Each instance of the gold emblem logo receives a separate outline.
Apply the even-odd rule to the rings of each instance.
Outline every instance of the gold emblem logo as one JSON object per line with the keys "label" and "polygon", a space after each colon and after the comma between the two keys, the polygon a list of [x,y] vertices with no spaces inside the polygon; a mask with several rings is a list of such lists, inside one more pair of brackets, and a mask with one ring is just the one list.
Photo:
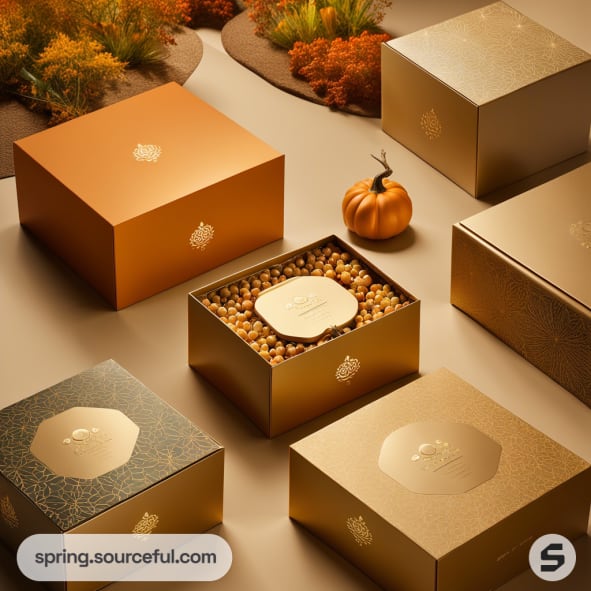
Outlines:
{"label": "gold emblem logo", "polygon": [[591,248],[591,221],[584,222],[581,220],[577,222],[570,225],[570,233],[579,243],[582,247],[587,248]]}
{"label": "gold emblem logo", "polygon": [[359,546],[368,546],[372,544],[373,540],[373,536],[362,516],[357,517],[349,517],[346,522],[347,528]]}
{"label": "gold emblem logo", "polygon": [[71,446],[72,452],[77,455],[83,455],[95,453],[99,453],[99,449],[101,445],[111,440],[110,436],[95,426],[89,429],[83,428],[75,428],[68,437],[64,438],[62,442],[64,445]]}
{"label": "gold emblem logo", "polygon": [[352,379],[357,373],[361,366],[360,362],[358,359],[351,357],[347,355],[345,359],[338,367],[335,374],[336,379],[340,382],[343,382],[349,384]]}
{"label": "gold emblem logo", "polygon": [[157,526],[159,521],[159,517],[155,514],[150,514],[146,512],[134,527],[132,533],[136,538],[143,539],[150,535]]}
{"label": "gold emblem logo", "polygon": [[139,142],[133,151],[134,158],[138,161],[153,162],[157,162],[157,161],[161,155],[162,151],[161,147],[157,145],[153,144],[141,144]]}
{"label": "gold emblem logo", "polygon": [[189,243],[192,248],[197,249],[203,251],[209,243],[214,237],[214,228],[209,224],[204,224],[204,222],[201,222],[198,227],[194,230],[189,239]]}
{"label": "gold emblem logo", "polygon": [[461,453],[460,449],[450,445],[449,442],[437,439],[432,442],[424,443],[419,445],[416,451],[411,457],[410,460],[423,470],[434,472],[443,466],[458,458]]}
{"label": "gold emblem logo", "polygon": [[19,520],[17,516],[14,508],[8,495],[6,495],[0,499],[0,513],[3,519],[9,527],[13,528],[17,528],[19,525]]}
{"label": "gold emblem logo", "polygon": [[420,118],[420,126],[427,137],[431,140],[437,139],[442,135],[443,129],[442,125],[433,107],[430,110],[423,113]]}

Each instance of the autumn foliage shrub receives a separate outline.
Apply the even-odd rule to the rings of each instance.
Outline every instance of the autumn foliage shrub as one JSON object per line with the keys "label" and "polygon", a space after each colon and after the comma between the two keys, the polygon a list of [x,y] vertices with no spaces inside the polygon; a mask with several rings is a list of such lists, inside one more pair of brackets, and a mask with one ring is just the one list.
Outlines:
{"label": "autumn foliage shrub", "polygon": [[189,21],[188,25],[193,28],[205,27],[206,28],[220,29],[232,18],[238,14],[239,9],[234,0],[190,0]]}
{"label": "autumn foliage shrub", "polygon": [[29,47],[26,41],[26,30],[27,22],[24,13],[19,5],[14,2],[4,0],[0,0],[0,86],[6,86],[12,83],[16,82],[18,74],[26,61]]}
{"label": "autumn foliage shrub", "polygon": [[18,96],[33,108],[46,110],[50,115],[50,124],[75,117],[91,109],[95,101],[103,92],[105,84],[121,76],[125,67],[151,63],[166,57],[166,46],[175,42],[174,36],[177,26],[188,23],[191,0],[0,0],[0,91]]}
{"label": "autumn foliage shrub", "polygon": [[101,95],[105,83],[123,76],[124,64],[103,50],[99,43],[88,38],[72,39],[63,33],[59,33],[48,45],[33,63],[30,71],[23,68],[22,77],[30,83],[30,98],[41,102],[51,113],[50,124],[54,124],[80,116],[89,110],[93,101]]}
{"label": "autumn foliage shrub", "polygon": [[88,35],[101,44],[104,49],[120,60],[131,66],[156,62],[166,56],[166,45],[175,43],[173,33],[178,24],[186,24],[189,20],[190,0],[70,0],[69,5],[80,34]]}
{"label": "autumn foliage shrub", "polygon": [[332,40],[320,38],[310,43],[297,42],[289,52],[290,58],[290,70],[293,75],[303,78],[308,82],[315,93],[324,98],[327,105],[334,108],[341,108],[348,104],[369,105],[379,105],[381,88],[380,67],[380,58],[381,44],[391,38],[389,34],[373,34],[364,31],[361,35],[346,40],[339,38]]}
{"label": "autumn foliage shrub", "polygon": [[341,108],[354,103],[375,111],[380,105],[380,44],[391,38],[380,29],[380,24],[392,0],[245,0],[249,13],[249,17],[255,24],[255,33],[288,50],[291,74],[306,80],[316,94],[324,98],[326,104],[334,108]]}
{"label": "autumn foliage shrub", "polygon": [[255,24],[255,33],[268,39],[280,47],[291,49],[297,41],[310,42],[318,38],[332,39],[337,37],[346,38],[358,36],[365,31],[374,33],[379,32],[379,25],[383,19],[386,10],[391,4],[391,0],[245,0],[249,13],[249,17]]}

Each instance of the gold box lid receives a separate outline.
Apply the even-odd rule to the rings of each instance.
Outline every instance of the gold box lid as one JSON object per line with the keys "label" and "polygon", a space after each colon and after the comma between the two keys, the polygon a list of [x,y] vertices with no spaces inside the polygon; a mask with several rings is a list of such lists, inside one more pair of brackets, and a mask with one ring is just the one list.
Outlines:
{"label": "gold box lid", "polygon": [[[591,184],[591,162],[568,173],[464,220],[459,223],[501,252],[591,311],[591,200],[588,195]],[[504,297],[519,298],[519,292],[498,295]],[[512,290],[514,286],[507,285],[504,289]]]}
{"label": "gold box lid", "polygon": [[497,2],[392,40],[387,44],[423,69],[463,95],[477,105],[482,105],[552,75],[591,60],[591,55],[503,2]]}
{"label": "gold box lid", "polygon": [[0,410],[0,431],[3,435],[0,447],[0,474],[22,493],[63,531],[67,531],[219,450],[223,447],[158,397],[113,360],[108,360],[10,406]]}
{"label": "gold box lid", "polygon": [[[589,469],[588,463],[502,407],[447,369],[440,369],[389,394],[292,445],[292,449],[414,542],[438,559],[500,522],[568,480]],[[408,484],[399,482],[379,465],[380,457],[391,436],[407,425],[425,422],[466,424],[479,431],[489,447],[498,444],[501,449],[498,468],[491,462],[494,474],[479,475],[480,484],[457,494],[424,494],[411,491]],[[406,464],[412,464],[413,456],[409,451]]]}

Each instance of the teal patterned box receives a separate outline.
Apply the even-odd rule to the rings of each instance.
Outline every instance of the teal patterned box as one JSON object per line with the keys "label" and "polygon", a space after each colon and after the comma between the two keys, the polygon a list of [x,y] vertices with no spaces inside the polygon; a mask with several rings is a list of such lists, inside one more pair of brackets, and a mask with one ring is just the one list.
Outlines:
{"label": "teal patterned box", "polygon": [[[14,550],[28,536],[41,533],[200,533],[222,521],[223,496],[224,447],[163,401],[113,360],[109,360],[14,404],[0,411],[0,431],[3,435],[0,450],[0,537]],[[92,589],[98,585],[91,583],[68,583],[67,589]]]}

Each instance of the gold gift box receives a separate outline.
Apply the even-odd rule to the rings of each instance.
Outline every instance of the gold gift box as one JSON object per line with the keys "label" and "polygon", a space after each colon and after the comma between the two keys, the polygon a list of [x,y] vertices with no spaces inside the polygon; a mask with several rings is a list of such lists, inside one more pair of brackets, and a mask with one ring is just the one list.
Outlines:
{"label": "gold gift box", "polygon": [[591,163],[453,225],[452,236],[451,303],[472,317],[529,361],[591,407],[591,201],[588,194],[591,181]]}
{"label": "gold gift box", "polygon": [[445,368],[408,384],[290,446],[289,516],[315,534],[386,589],[410,591],[489,591],[527,568],[529,547],[541,534],[557,533],[573,539],[586,533],[591,495],[591,465],[503,408]]}
{"label": "gold gift box", "polygon": [[460,16],[392,40],[382,46],[382,127],[385,132],[404,145],[476,198],[587,150],[591,117],[591,55],[525,16],[503,2],[496,2]]}
{"label": "gold gift box", "polygon": [[[282,255],[198,289],[189,294],[189,364],[240,408],[267,436],[273,437],[356,398],[376,388],[417,371],[419,363],[420,301],[379,270],[365,258],[336,236],[330,236],[305,247]],[[331,242],[358,259],[371,274],[375,281],[382,280],[407,297],[408,305],[327,342],[274,365],[266,360],[204,305],[201,300],[209,293],[229,284],[236,283],[266,268],[271,268]]]}
{"label": "gold gift box", "polygon": [[[258,247],[282,237],[284,204],[284,156],[176,83],[170,83],[15,142],[14,160],[20,222],[94,287],[114,308],[119,309],[155,294]],[[246,224],[241,216],[228,213],[242,210],[245,203],[257,214],[257,224]]]}
{"label": "gold gift box", "polygon": [[[35,534],[131,533],[141,535],[152,533],[201,533],[221,522],[223,507],[224,448],[158,397],[114,361],[109,360],[10,406],[0,411],[0,431],[3,435],[0,447],[0,536],[7,545],[15,550],[24,539]],[[71,582],[56,584],[54,588],[71,591],[85,591],[102,587],[106,583]]]}

